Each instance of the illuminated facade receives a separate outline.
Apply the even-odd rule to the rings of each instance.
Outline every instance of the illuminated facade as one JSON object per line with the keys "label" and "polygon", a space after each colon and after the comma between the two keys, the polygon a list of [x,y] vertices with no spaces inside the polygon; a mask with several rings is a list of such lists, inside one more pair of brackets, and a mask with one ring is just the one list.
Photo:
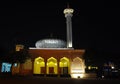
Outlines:
{"label": "illuminated facade", "polygon": [[85,67],[83,57],[84,52],[85,54],[85,50],[78,50],[66,48],[30,48],[30,53],[32,57],[33,67],[32,72],[33,70],[33,74],[38,75],[43,75],[41,74],[48,75],[59,75],[57,76],[64,75],[69,75],[74,78],[74,77],[78,78],[76,77],[80,77],[82,78],[85,72]]}
{"label": "illuminated facade", "polygon": [[85,52],[85,50],[79,49],[74,49],[72,45],[72,22],[71,17],[72,19],[72,14],[74,10],[70,8],[66,8],[64,11],[65,16],[66,20],[67,30],[67,42],[62,41],[64,40],[56,39],[48,39],[38,40],[35,44],[36,47],[32,48],[30,46],[29,51],[31,58],[27,60],[24,64],[17,64],[16,66],[12,66],[12,74],[30,75],[54,76],[64,76],[69,75],[73,78],[80,78],[84,77],[85,71],[85,66],[83,56]]}

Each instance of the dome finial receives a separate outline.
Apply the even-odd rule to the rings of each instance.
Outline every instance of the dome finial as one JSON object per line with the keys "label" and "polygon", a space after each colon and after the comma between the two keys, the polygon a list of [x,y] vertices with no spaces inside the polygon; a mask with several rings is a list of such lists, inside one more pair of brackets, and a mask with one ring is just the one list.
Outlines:
{"label": "dome finial", "polygon": [[67,3],[67,8],[70,8],[69,3]]}
{"label": "dome finial", "polygon": [[50,38],[52,38],[53,37],[53,33],[50,33]]}

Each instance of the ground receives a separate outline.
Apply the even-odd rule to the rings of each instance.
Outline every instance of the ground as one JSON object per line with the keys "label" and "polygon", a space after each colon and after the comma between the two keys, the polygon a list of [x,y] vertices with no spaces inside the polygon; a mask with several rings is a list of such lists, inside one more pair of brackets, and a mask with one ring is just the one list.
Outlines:
{"label": "ground", "polygon": [[37,77],[5,77],[7,78],[3,77],[5,78],[0,78],[0,84],[9,84],[7,83],[14,84],[43,84],[41,83],[46,84],[120,84],[120,79],[98,79],[94,78],[82,79],[78,78],[80,79],[65,78],[55,77],[39,77],[35,76]]}

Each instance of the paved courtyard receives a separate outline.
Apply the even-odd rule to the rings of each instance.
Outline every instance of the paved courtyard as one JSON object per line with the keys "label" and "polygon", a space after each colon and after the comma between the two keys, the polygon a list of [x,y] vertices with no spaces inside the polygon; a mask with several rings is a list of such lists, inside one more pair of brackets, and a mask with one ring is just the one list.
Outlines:
{"label": "paved courtyard", "polygon": [[5,77],[4,78],[0,78],[0,84],[120,84],[120,79],[98,79],[94,78],[82,79],[78,78],[80,79],[65,78],[50,77],[7,77],[9,78]]}

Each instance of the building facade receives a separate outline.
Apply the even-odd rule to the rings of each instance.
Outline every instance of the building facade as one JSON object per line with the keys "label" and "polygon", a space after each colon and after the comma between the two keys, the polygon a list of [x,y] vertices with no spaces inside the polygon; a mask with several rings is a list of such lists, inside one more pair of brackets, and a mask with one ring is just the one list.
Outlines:
{"label": "building facade", "polygon": [[33,70],[32,70],[34,75],[35,73],[36,75],[38,74],[53,75],[57,75],[59,76],[64,75],[62,76],[67,75],[71,75],[69,76],[74,77],[78,75],[78,76],[83,77],[83,75],[85,72],[85,67],[83,57],[84,52],[85,52],[84,50],[80,50],[66,49],[30,49],[30,53],[32,56]]}

